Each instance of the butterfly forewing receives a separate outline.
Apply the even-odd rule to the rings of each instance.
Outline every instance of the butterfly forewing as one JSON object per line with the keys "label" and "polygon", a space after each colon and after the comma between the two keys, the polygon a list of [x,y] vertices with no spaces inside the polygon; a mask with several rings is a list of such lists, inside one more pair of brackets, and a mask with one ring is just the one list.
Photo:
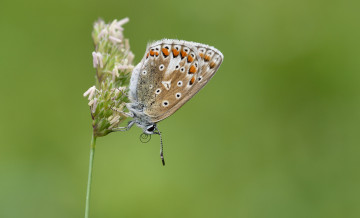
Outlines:
{"label": "butterfly forewing", "polygon": [[137,82],[136,97],[136,101],[144,106],[144,113],[150,118],[152,122],[157,122],[164,119],[172,114],[191,98],[208,82],[218,69],[223,59],[221,52],[214,48],[203,44],[176,40],[167,40],[166,39],[149,44],[144,57],[140,64],[139,74]]}

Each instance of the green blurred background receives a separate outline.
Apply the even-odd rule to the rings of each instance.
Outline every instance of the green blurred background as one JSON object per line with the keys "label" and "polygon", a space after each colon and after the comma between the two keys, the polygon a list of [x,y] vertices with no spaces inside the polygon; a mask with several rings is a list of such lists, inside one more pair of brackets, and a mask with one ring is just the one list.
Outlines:
{"label": "green blurred background", "polygon": [[91,36],[93,22],[101,16],[107,22],[129,16],[131,22],[125,25],[125,36],[129,38],[137,63],[143,55],[147,42],[163,38],[177,38],[210,44],[222,51],[225,59],[217,74],[207,86],[180,110],[158,125],[163,134],[167,167],[162,167],[159,155],[159,139],[155,136],[147,145],[139,142],[140,128],[135,128],[125,133],[115,133],[99,139],[96,151],[90,217],[112,218],[125,217],[217,218],[222,217],[267,218],[360,217],[360,133],[360,60],[359,1],[274,0],[270,1],[235,0],[207,1],[113,1],[107,0],[93,1],[0,0],[1,123],[0,128],[0,217],[63,218],[83,217],[91,133],[91,121],[87,100],[81,96],[94,82],[95,71],[92,66],[93,46]]}

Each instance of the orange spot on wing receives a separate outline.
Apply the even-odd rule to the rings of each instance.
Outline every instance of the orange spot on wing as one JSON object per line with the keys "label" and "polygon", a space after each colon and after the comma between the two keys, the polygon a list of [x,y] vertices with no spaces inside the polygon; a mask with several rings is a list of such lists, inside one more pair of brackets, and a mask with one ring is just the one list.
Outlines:
{"label": "orange spot on wing", "polygon": [[205,54],[201,53],[199,54],[202,59],[204,56],[204,55]]}
{"label": "orange spot on wing", "polygon": [[194,60],[192,56],[190,55],[189,55],[187,60],[189,63],[193,61]]}
{"label": "orange spot on wing", "polygon": [[146,56],[147,59],[149,56],[149,51]]}
{"label": "orange spot on wing", "polygon": [[193,74],[196,73],[196,67],[193,65],[192,65],[189,70],[189,74]]}
{"label": "orange spot on wing", "polygon": [[162,51],[165,56],[168,56],[169,54],[169,53],[168,49],[164,48],[162,48]]}
{"label": "orange spot on wing", "polygon": [[172,48],[172,50],[174,57],[177,57],[178,56],[180,52],[174,48],[173,50]]}
{"label": "orange spot on wing", "polygon": [[155,55],[158,56],[160,54],[157,52],[155,52]]}
{"label": "orange spot on wing", "polygon": [[216,63],[215,65],[215,62],[211,62],[210,65],[210,67],[211,69],[215,67]]}
{"label": "orange spot on wing", "polygon": [[154,51],[150,51],[150,55],[153,56],[154,56],[155,52]]}
{"label": "orange spot on wing", "polygon": [[186,52],[182,50],[181,53],[182,58],[183,58],[188,55],[187,54]]}
{"label": "orange spot on wing", "polygon": [[193,76],[189,82],[189,85],[192,85],[195,81],[195,76]]}
{"label": "orange spot on wing", "polygon": [[205,54],[205,59],[204,57],[205,61],[209,61],[210,60],[210,56],[206,55]]}

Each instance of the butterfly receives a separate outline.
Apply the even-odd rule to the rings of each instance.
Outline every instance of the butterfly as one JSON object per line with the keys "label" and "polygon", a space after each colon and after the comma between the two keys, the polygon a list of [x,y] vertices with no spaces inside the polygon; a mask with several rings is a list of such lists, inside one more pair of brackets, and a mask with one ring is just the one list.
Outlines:
{"label": "butterfly", "polygon": [[124,131],[128,130],[135,124],[143,130],[143,133],[147,135],[158,134],[161,142],[160,153],[162,164],[165,165],[161,134],[157,127],[157,123],[173,114],[175,112],[189,100],[201,89],[205,86],[218,70],[223,60],[223,54],[214,47],[199,43],[172,39],[163,39],[149,44],[147,46],[145,54],[140,63],[133,69],[130,81],[129,90],[129,95],[130,103],[125,104],[129,111],[128,115],[133,118],[126,127],[120,127],[117,131]]}

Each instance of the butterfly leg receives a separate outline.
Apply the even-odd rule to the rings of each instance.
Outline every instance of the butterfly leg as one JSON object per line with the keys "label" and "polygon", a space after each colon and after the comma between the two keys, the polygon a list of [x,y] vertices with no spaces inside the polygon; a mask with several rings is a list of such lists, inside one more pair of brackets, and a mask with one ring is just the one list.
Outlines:
{"label": "butterfly leg", "polygon": [[129,121],[128,125],[125,127],[121,127],[113,128],[112,131],[128,131],[135,123],[136,122],[132,120],[130,121]]}
{"label": "butterfly leg", "polygon": [[125,93],[123,89],[119,88],[118,89],[122,94],[123,95],[128,98],[130,97],[126,94],[128,93]]}
{"label": "butterfly leg", "polygon": [[134,114],[131,112],[127,112],[129,113],[121,111],[120,111],[115,108],[113,108],[111,109],[127,117],[134,117]]}

